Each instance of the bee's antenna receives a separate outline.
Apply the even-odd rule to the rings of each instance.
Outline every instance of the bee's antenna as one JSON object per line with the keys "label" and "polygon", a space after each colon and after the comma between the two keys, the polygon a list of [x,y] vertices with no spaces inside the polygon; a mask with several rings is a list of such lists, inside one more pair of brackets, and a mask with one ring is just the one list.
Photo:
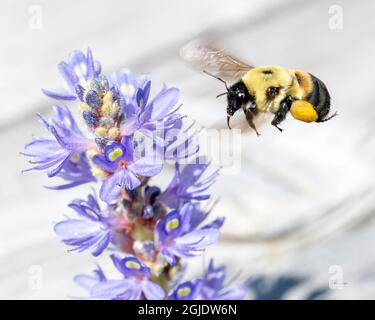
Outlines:
{"label": "bee's antenna", "polygon": [[226,81],[225,81],[221,78],[213,74],[212,74],[205,70],[203,70],[203,72],[212,77],[222,82],[222,84],[223,82],[228,92],[229,89]]}
{"label": "bee's antenna", "polygon": [[225,93],[222,93],[216,96],[216,98],[218,98],[224,95],[228,95],[228,92],[223,92]]}

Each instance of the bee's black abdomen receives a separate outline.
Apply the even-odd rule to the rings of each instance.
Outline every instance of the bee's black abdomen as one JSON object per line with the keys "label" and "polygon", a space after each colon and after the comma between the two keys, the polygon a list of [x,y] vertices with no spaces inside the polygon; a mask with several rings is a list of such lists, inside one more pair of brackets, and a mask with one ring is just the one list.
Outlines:
{"label": "bee's black abdomen", "polygon": [[310,74],[313,84],[313,88],[311,92],[307,97],[307,101],[311,103],[314,107],[318,114],[318,118],[315,122],[320,122],[324,120],[327,116],[329,114],[330,108],[330,96],[328,91],[325,85],[321,80]]}

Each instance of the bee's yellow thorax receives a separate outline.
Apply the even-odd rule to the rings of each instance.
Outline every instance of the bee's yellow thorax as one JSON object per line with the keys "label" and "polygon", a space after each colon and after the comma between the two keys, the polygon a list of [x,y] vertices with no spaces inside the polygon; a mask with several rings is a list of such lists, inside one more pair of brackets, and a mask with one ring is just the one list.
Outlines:
{"label": "bee's yellow thorax", "polygon": [[[275,112],[278,110],[280,102],[285,98],[289,90],[296,78],[293,71],[279,66],[262,66],[251,69],[242,79],[242,80],[248,89],[250,94],[254,97],[258,109],[263,112],[268,111]],[[280,94],[271,103],[267,100],[266,91],[268,87],[280,87]]]}

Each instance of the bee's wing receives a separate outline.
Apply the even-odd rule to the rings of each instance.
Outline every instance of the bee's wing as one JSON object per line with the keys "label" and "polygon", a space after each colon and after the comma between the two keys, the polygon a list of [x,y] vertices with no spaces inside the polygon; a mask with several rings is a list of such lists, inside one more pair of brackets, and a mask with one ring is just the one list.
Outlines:
{"label": "bee's wing", "polygon": [[212,46],[208,45],[196,40],[194,40],[180,49],[180,56],[192,67],[200,71],[207,71],[225,80],[238,80],[253,67],[236,59],[223,51],[225,50],[220,50]]}

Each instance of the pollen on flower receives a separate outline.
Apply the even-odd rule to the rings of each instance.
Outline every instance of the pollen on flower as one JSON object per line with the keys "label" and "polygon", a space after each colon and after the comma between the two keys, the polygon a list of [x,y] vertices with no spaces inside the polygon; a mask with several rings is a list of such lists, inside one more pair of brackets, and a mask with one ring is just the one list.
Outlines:
{"label": "pollen on flower", "polygon": [[107,133],[107,135],[109,139],[113,139],[113,140],[117,137],[119,133],[119,129],[117,127],[113,127],[109,129]]}
{"label": "pollen on flower", "polygon": [[103,104],[111,104],[113,100],[113,95],[111,91],[108,91],[103,97]]}
{"label": "pollen on flower", "polygon": [[95,134],[102,137],[106,136],[107,133],[107,129],[104,127],[97,127],[95,130]]}
{"label": "pollen on flower", "polygon": [[106,115],[110,113],[110,103],[108,102],[104,102],[101,108],[101,114]]}
{"label": "pollen on flower", "polygon": [[84,111],[91,111],[91,107],[85,103],[81,102],[83,103],[80,103],[80,109],[79,109],[82,114]]}

